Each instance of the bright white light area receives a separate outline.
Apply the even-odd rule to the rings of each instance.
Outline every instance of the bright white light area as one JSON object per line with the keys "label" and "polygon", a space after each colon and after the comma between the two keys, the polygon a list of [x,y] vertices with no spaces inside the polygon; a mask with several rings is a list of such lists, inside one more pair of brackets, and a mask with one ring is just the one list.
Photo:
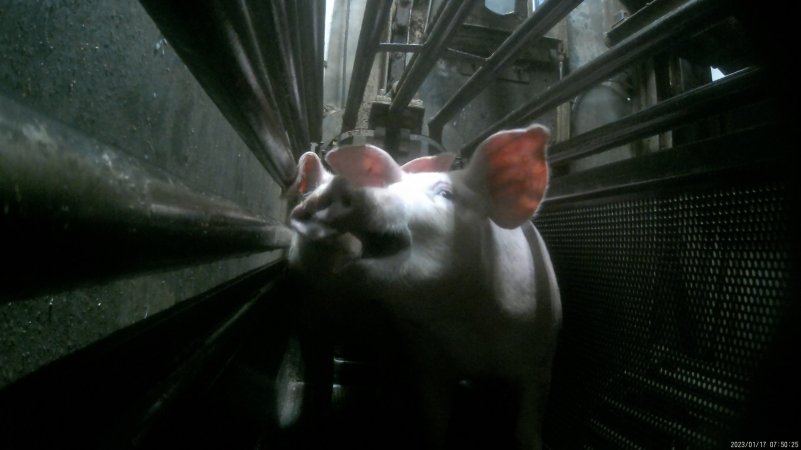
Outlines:
{"label": "bright white light area", "polygon": [[331,25],[335,0],[326,0],[325,9],[325,20],[324,43],[324,57],[326,61],[328,57],[329,38],[331,29]]}
{"label": "bright white light area", "polygon": [[718,68],[714,67],[710,67],[711,71],[711,75],[712,81],[715,81],[722,78],[726,76],[726,75],[721,72]]}
{"label": "bright white light area", "polygon": [[510,14],[514,12],[515,8],[515,4],[514,0],[485,0],[485,7],[491,11],[497,14],[502,15]]}

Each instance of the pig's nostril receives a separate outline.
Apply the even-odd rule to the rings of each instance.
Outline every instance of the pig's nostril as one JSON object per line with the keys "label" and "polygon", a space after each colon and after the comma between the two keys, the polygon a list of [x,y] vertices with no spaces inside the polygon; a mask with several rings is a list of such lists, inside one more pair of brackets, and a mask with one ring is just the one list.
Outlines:
{"label": "pig's nostril", "polygon": [[308,213],[305,209],[300,206],[299,206],[295,208],[294,208],[290,214],[290,218],[293,219],[298,220],[302,220],[308,217]]}
{"label": "pig's nostril", "polygon": [[332,204],[334,200],[333,196],[327,193],[326,194],[328,195],[321,195],[318,200],[315,208],[322,209],[326,208]]}
{"label": "pig's nostril", "polygon": [[347,208],[351,207],[352,202],[350,194],[346,192],[343,192],[340,200],[343,206]]}

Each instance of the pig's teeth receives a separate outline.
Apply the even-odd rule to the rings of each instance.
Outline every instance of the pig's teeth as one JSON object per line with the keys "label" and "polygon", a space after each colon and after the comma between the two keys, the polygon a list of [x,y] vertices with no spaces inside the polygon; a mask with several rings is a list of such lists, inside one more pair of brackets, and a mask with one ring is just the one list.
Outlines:
{"label": "pig's teeth", "polygon": [[294,219],[290,221],[291,226],[300,234],[310,239],[315,240],[325,239],[333,236],[339,234],[339,231],[318,222],[307,222]]}

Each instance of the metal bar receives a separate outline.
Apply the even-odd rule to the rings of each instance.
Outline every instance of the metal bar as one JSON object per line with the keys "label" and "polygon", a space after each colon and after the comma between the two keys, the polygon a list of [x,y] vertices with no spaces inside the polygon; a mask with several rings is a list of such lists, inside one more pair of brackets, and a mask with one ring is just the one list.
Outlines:
{"label": "metal bar", "polygon": [[[393,2],[393,9],[391,13],[389,40],[393,43],[409,43],[407,31],[411,25],[412,6],[412,2],[407,0]],[[407,55],[400,52],[394,52],[387,56],[387,65],[386,76],[384,85],[387,92],[391,91],[401,77],[408,64]]]}
{"label": "metal bar", "polygon": [[[152,448],[164,443],[156,429],[146,428],[148,416],[175,411],[170,406],[185,407],[186,401],[158,403],[159,398],[180,400],[174,394],[208,386],[218,379],[219,372],[228,366],[231,356],[255,331],[254,327],[273,329],[281,326],[269,321],[280,304],[276,300],[286,295],[276,282],[285,271],[285,263],[281,261],[256,269],[192,298],[184,300],[165,311],[155,314],[59,359],[16,381],[0,390],[0,419],[5,427],[0,439],[0,448]],[[243,308],[249,308],[250,313],[234,324],[229,321]],[[39,423],[52,423],[47,433],[34,432]],[[193,365],[193,376],[177,378]],[[144,438],[144,445],[131,445],[134,438]],[[255,296],[260,297],[255,304],[248,301]],[[192,448],[198,445],[182,442]]]}
{"label": "metal bar", "polygon": [[723,0],[691,0],[686,4],[648,26],[611,48],[594,60],[581,67],[490,126],[462,148],[459,153],[465,157],[469,157],[478,145],[493,133],[502,128],[531,121],[547,111],[570,99],[578,93],[618,72],[628,65],[682,43],[701,32],[714,26],[718,19],[725,17],[727,3]]}
{"label": "metal bar", "polygon": [[379,45],[382,34],[388,21],[392,3],[390,0],[379,0],[366,2],[365,9],[350,81],[345,109],[343,115],[341,132],[355,128],[359,109],[361,105],[364,93]]}
{"label": "metal bar", "polygon": [[[717,172],[750,167],[752,172],[756,172],[758,167],[781,162],[787,156],[780,142],[771,142],[766,145],[765,136],[775,136],[777,130],[775,125],[761,123],[754,127],[723,136],[703,140],[680,146],[664,152],[659,152],[598,167],[552,179],[544,204],[552,204],[608,195],[614,195],[642,187],[663,184],[669,185],[682,178],[693,177],[703,178]],[[676,183],[672,186],[680,189],[687,186],[682,183]],[[762,152],[753,152],[758,147],[767,149]]]}
{"label": "metal bar", "polygon": [[7,263],[0,286],[0,297],[19,295],[119,276],[123,274],[197,263],[227,257],[288,247],[291,232],[279,222],[254,215],[226,200],[197,193],[165,174],[10,100],[0,97],[0,204],[4,210],[0,222],[0,247]]}
{"label": "metal bar", "polygon": [[349,32],[350,28],[350,12],[351,0],[345,0],[346,5],[345,10],[343,26],[344,30],[342,41],[342,52],[340,80],[340,87],[341,91],[340,96],[340,101],[343,105],[346,101],[346,85],[347,73]]}
{"label": "metal bar", "polygon": [[463,51],[448,48],[445,52],[446,55],[456,58],[477,63],[482,65],[486,63],[487,59],[479,55]]}
{"label": "metal bar", "polygon": [[296,158],[308,145],[308,141],[304,140],[304,129],[307,119],[298,115],[297,109],[293,106],[290,93],[290,81],[276,30],[272,25],[274,13],[271,4],[244,0],[238,0],[238,3],[231,2],[222,4],[221,8],[228,8],[221,12],[216,12],[215,18],[229,18],[232,22],[232,27],[243,36],[241,40],[248,52],[247,54],[258,72],[257,80],[264,79],[266,85],[270,86],[270,92],[283,122],[282,130],[287,134]]}
{"label": "metal bar", "polygon": [[436,140],[441,141],[443,128],[450,119],[486,88],[487,84],[492,81],[497,73],[512,61],[514,56],[525,46],[529,45],[535,40],[540,38],[558,22],[568,15],[583,0],[552,0],[546,2],[540,7],[497,48],[482,67],[473,74],[470,78],[429,121],[429,135]]}
{"label": "metal bar", "polygon": [[439,57],[445,50],[448,44],[477,2],[473,0],[458,1],[454,0],[448,0],[443,8],[426,39],[423,50],[416,54],[398,82],[398,88],[393,97],[389,112],[393,114],[397,114],[408,105],[410,101],[437,61]]}
{"label": "metal bar", "polygon": [[423,46],[422,44],[411,44],[403,43],[386,42],[382,43],[379,43],[377,49],[378,52],[418,52],[422,50]]}
{"label": "metal bar", "polygon": [[326,4],[324,0],[312,1],[312,10],[314,38],[314,56],[313,60],[314,68],[313,73],[314,77],[312,101],[309,106],[310,112],[309,126],[312,139],[317,142],[322,141],[324,81],[324,62],[325,57],[324,53]]}
{"label": "metal bar", "polygon": [[303,89],[309,134],[312,141],[319,142],[322,137],[322,91],[320,87],[322,82],[323,62],[322,50],[324,29],[320,31],[320,26],[324,24],[324,0],[310,0],[294,3],[293,7],[297,16],[298,23],[294,35],[298,37],[300,57]]}
{"label": "metal bar", "polygon": [[609,124],[597,128],[566,141],[555,144],[549,149],[549,162],[553,165],[559,165],[644,137],[667,130],[674,126],[686,123],[726,109],[752,101],[764,94],[760,86],[765,80],[761,70],[749,68],[737,72],[715,82],[691,90]]}
{"label": "metal bar", "polygon": [[[416,53],[422,50],[424,46],[420,44],[390,43],[381,43],[378,47],[378,52],[395,52]],[[487,60],[487,59],[475,54],[449,48],[445,49],[445,55],[484,64]]]}
{"label": "metal bar", "polygon": [[428,0],[427,10],[426,17],[423,30],[423,34],[425,35],[427,34],[430,21],[432,13],[432,11],[434,0]]}
{"label": "metal bar", "polygon": [[[408,16],[406,22],[406,30],[405,43],[411,43],[411,39],[412,19],[413,13],[415,6],[415,0],[405,0],[409,4],[408,11]],[[407,61],[408,63],[408,54],[407,56]]]}
{"label": "metal bar", "polygon": [[293,115],[298,121],[293,125],[297,126],[299,143],[300,147],[295,150],[301,152],[306,151],[311,140],[308,127],[306,108],[304,97],[303,82],[304,78],[303,73],[302,52],[300,48],[300,44],[296,6],[295,2],[288,2],[284,0],[277,0],[270,2],[273,10],[273,25],[277,34],[278,42],[281,50],[280,54],[284,62],[289,98],[289,102],[293,110]]}
{"label": "metal bar", "polygon": [[275,282],[271,281],[250,294],[246,303],[237,309],[218,327],[211,334],[196,342],[195,352],[184,359],[179,366],[163,380],[159,384],[138,406],[143,410],[134,420],[133,428],[136,432],[131,441],[136,447],[147,448],[157,434],[159,422],[169,415],[176,407],[194,396],[196,392],[208,389],[225,369],[237,344],[247,337],[247,332],[252,331],[256,323],[267,312],[265,294],[273,290]]}
{"label": "metal bar", "polygon": [[668,12],[688,0],[658,0],[649,2],[630,16],[615,24],[609,31],[605,33],[605,41],[608,47],[615,45],[626,37],[641,29]]}
{"label": "metal bar", "polygon": [[[142,4],[170,43],[257,158],[280,186],[287,187],[295,180],[296,164],[281,117],[276,109],[277,99],[258,57],[260,47],[258,42],[251,42],[248,30],[234,27],[239,18],[230,10],[221,10],[212,4],[189,2],[165,2],[157,0],[141,0]],[[237,4],[228,3],[233,11]]]}

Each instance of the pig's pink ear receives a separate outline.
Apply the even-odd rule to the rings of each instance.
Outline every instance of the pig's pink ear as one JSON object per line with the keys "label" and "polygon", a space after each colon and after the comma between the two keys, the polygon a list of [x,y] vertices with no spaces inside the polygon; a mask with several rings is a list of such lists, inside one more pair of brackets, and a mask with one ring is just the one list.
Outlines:
{"label": "pig's pink ear", "polygon": [[370,145],[363,145],[359,146],[349,146],[337,148],[327,153],[326,160],[335,172],[343,176],[348,180],[358,186],[383,187],[400,181],[403,175],[401,168],[388,153],[377,147]]}
{"label": "pig's pink ear", "polygon": [[486,193],[489,201],[489,216],[499,226],[510,229],[518,227],[533,216],[543,197],[548,183],[548,170],[545,153],[550,134],[549,130],[541,125],[536,124],[524,129],[506,130],[494,134],[481,143],[473,156],[467,169],[466,180],[469,185],[478,191]]}
{"label": "pig's pink ear", "polygon": [[312,191],[332,177],[332,175],[323,167],[322,162],[316,154],[312,152],[306,152],[300,157],[298,165],[298,173],[294,182],[287,190],[284,196],[290,196],[296,194],[305,194]]}
{"label": "pig's pink ear", "polygon": [[455,158],[455,155],[450,153],[444,153],[439,155],[417,158],[408,162],[401,167],[402,170],[407,173],[434,172],[445,172],[449,170]]}

